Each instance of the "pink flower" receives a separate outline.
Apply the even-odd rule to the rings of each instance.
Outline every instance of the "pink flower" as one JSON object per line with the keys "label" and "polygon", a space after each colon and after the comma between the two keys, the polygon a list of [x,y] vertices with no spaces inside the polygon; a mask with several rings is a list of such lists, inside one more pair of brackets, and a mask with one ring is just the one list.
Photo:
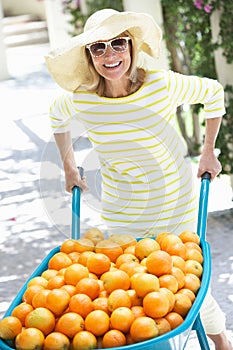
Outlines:
{"label": "pink flower", "polygon": [[204,6],[204,10],[206,13],[210,13],[212,9],[211,6],[207,5]]}
{"label": "pink flower", "polygon": [[201,10],[202,8],[203,0],[196,0],[195,2],[194,0],[194,5],[197,9]]}

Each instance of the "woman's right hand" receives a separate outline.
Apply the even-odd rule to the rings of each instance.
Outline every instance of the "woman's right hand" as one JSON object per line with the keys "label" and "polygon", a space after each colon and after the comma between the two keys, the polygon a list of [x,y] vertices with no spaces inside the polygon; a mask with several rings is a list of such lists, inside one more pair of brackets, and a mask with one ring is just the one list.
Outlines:
{"label": "woman's right hand", "polygon": [[73,187],[77,186],[80,187],[81,190],[84,191],[88,190],[89,188],[86,183],[86,178],[84,175],[81,179],[80,174],[78,168],[73,166],[66,167],[64,166],[65,175],[66,185],[66,191],[70,193],[72,193],[72,191]]}

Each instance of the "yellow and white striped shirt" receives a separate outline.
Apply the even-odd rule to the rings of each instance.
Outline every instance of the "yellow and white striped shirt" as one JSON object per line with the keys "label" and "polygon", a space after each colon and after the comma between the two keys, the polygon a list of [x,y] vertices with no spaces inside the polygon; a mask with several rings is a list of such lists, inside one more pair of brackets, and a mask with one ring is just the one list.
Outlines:
{"label": "yellow and white striped shirt", "polygon": [[84,126],[100,161],[102,178],[102,217],[111,232],[131,233],[137,236],[153,235],[165,230],[177,233],[189,228],[195,230],[196,226],[197,212],[196,191],[194,187],[191,165],[186,155],[186,146],[175,128],[175,114],[177,106],[184,104],[193,104],[200,103],[204,104],[205,118],[213,118],[225,114],[223,89],[221,85],[215,80],[193,76],[186,76],[170,71],[159,70],[148,73],[146,81],[139,90],[128,96],[120,98],[108,98],[80,89],[72,95],[64,95],[57,99],[51,107],[51,115],[52,127],[55,133],[67,131],[71,117],[78,118]]}

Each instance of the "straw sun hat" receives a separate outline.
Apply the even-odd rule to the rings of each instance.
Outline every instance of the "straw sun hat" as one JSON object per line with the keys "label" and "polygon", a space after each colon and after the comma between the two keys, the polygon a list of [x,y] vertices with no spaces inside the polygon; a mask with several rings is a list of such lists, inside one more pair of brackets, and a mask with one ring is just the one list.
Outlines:
{"label": "straw sun hat", "polygon": [[84,27],[84,32],[70,39],[64,46],[49,52],[45,58],[48,69],[54,80],[64,89],[72,92],[82,85],[88,85],[93,79],[90,64],[87,58],[86,45],[101,40],[108,40],[114,38],[127,30],[132,39],[134,45],[139,52],[141,51],[157,59],[160,53],[160,44],[162,36],[161,30],[154,20],[152,16],[144,13],[128,12],[121,12],[111,9],[104,9],[96,12],[88,18]]}

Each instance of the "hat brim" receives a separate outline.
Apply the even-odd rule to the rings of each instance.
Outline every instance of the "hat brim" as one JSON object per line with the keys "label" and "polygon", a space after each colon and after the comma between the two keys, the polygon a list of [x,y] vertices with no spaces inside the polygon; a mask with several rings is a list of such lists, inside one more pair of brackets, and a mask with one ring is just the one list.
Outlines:
{"label": "hat brim", "polygon": [[113,14],[92,29],[88,30],[77,36],[71,38],[66,45],[50,52],[45,58],[48,69],[55,81],[64,89],[70,91],[75,91],[80,85],[84,85],[91,81],[91,73],[85,50],[85,46],[90,43],[101,40],[108,40],[117,36],[127,30],[134,40],[134,45],[136,45],[138,52],[142,51],[155,58],[159,58],[162,35],[161,30],[154,20],[153,17],[147,14],[126,11],[124,12],[117,12]]}

